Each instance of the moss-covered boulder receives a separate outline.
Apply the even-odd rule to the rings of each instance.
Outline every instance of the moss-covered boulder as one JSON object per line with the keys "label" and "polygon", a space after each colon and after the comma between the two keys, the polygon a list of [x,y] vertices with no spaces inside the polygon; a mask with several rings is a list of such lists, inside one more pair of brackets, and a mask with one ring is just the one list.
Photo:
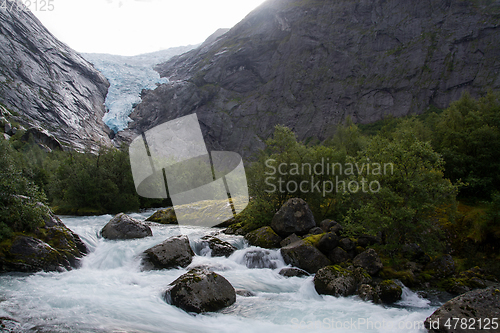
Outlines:
{"label": "moss-covered boulder", "polygon": [[190,246],[188,236],[182,235],[168,238],[167,240],[144,251],[141,256],[142,258],[142,266],[144,270],[150,270],[167,269],[181,267],[185,268],[191,263],[194,253]]}
{"label": "moss-covered boulder", "polygon": [[228,257],[237,250],[236,247],[225,241],[213,236],[208,235],[203,237],[202,236],[199,246],[203,248],[208,248],[210,251],[210,256],[215,257],[224,257],[222,256]]}
{"label": "moss-covered boulder", "polygon": [[[493,325],[492,319],[500,317],[500,288],[493,286],[484,289],[480,289],[468,292],[452,299],[444,304],[425,320],[424,325],[430,332],[461,333],[480,331],[491,332],[498,332],[498,325]],[[467,325],[463,326],[459,324],[455,327],[455,318],[466,321]],[[448,323],[452,325],[445,325]]]}
{"label": "moss-covered boulder", "polygon": [[300,240],[285,247],[281,248],[281,253],[286,264],[288,264],[302,269],[310,273],[315,273],[321,268],[327,266],[331,264],[330,260],[314,246],[308,243],[303,240]]}
{"label": "moss-covered boulder", "polygon": [[357,288],[357,282],[354,273],[337,265],[333,266],[328,266],[324,267],[317,272],[314,278],[314,285],[316,290],[319,294],[332,295],[337,297],[342,296],[348,296],[354,294]]}
{"label": "moss-covered boulder", "polygon": [[114,240],[132,239],[141,238],[152,236],[152,232],[150,227],[131,217],[123,213],[121,213],[116,215],[102,228],[101,233],[102,237],[107,239]]}
{"label": "moss-covered boulder", "polygon": [[279,235],[282,237],[286,237],[294,233],[298,235],[306,235],[310,229],[316,227],[316,223],[313,215],[307,203],[303,199],[297,198],[291,198],[280,208],[273,218],[271,224],[272,229]]}
{"label": "moss-covered boulder", "polygon": [[50,209],[42,204],[38,204],[46,210],[43,214],[43,225],[39,226],[34,232],[21,234],[16,232],[10,239],[4,240],[0,245],[0,272],[20,272],[59,271],[78,267],[80,258],[88,252],[87,248],[78,236],[65,226],[59,218],[50,211]]}
{"label": "moss-covered boulder", "polygon": [[159,210],[146,219],[146,221],[149,221],[164,224],[178,224],[174,209],[172,207],[160,210]]}
{"label": "moss-covered boulder", "polygon": [[188,312],[203,313],[217,311],[233,304],[236,300],[236,292],[232,285],[222,276],[216,273],[201,269],[193,269],[181,276],[171,283],[165,293],[165,298],[168,303],[176,306]]}
{"label": "moss-covered boulder", "polygon": [[363,284],[359,286],[359,287],[356,294],[363,300],[366,301],[371,301],[374,303],[379,303],[380,299],[376,288],[369,284]]}
{"label": "moss-covered boulder", "polygon": [[395,281],[391,280],[383,280],[379,285],[379,296],[381,301],[388,304],[393,303],[401,299],[402,293],[402,288]]}
{"label": "moss-covered boulder", "polygon": [[264,226],[245,235],[245,239],[252,245],[264,248],[279,248],[281,240],[282,240],[280,236],[276,234],[272,228],[268,226]]}
{"label": "moss-covered boulder", "polygon": [[368,249],[355,257],[352,264],[356,267],[361,267],[365,269],[370,275],[375,275],[384,267],[381,260],[377,253],[374,249]]}

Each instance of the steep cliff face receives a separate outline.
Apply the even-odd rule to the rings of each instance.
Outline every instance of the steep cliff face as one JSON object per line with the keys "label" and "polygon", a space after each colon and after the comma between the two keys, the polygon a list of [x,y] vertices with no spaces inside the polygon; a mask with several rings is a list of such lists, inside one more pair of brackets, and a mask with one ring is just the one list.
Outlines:
{"label": "steep cliff face", "polygon": [[420,1],[381,0],[270,0],[251,13],[241,22],[213,43],[172,59],[156,67],[162,76],[168,77],[171,82],[146,93],[131,117],[136,121],[130,125],[132,132],[143,131],[165,121],[196,112],[201,122],[207,140],[212,149],[234,150],[246,156],[263,146],[262,140],[268,137],[277,123],[292,127],[300,139],[316,138],[322,140],[333,134],[336,125],[348,116],[358,123],[368,123],[381,119],[386,115],[402,116],[425,111],[431,104],[443,109],[452,101],[459,98],[462,91],[467,89],[473,96],[483,93],[489,88],[496,89],[500,88],[500,5],[493,1],[434,0]]}
{"label": "steep cliff face", "polygon": [[105,111],[104,102],[109,83],[97,70],[74,51],[51,35],[30,11],[8,10],[0,10],[0,102],[16,114],[15,119],[25,127],[38,126],[47,130],[62,142],[78,149],[90,148],[95,149],[100,145],[112,145],[108,136],[109,131],[102,121]]}

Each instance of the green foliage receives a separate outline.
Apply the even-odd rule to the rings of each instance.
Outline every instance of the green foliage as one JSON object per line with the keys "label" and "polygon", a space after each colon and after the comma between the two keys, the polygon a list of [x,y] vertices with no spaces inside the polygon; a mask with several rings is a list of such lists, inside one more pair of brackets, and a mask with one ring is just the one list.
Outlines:
{"label": "green foliage", "polygon": [[489,93],[478,100],[473,100],[467,92],[456,102],[452,103],[450,107],[443,112],[436,125],[435,137],[433,142],[437,151],[441,153],[446,163],[445,176],[454,181],[461,180],[468,185],[461,190],[461,197],[470,198],[490,199],[492,193],[500,187],[500,147],[500,94]]}
{"label": "green foliage", "polygon": [[16,160],[17,153],[15,152],[7,141],[1,139],[0,144],[0,241],[10,237],[13,232],[31,232],[44,223],[43,216],[47,208],[39,203],[45,203],[45,195],[39,188],[24,176]]}
{"label": "green foliage", "polygon": [[[438,245],[436,241],[439,231],[436,215],[438,210],[443,208],[453,210],[457,187],[443,177],[444,163],[440,156],[432,148],[429,142],[424,142],[417,139],[421,134],[418,127],[413,127],[406,123],[402,123],[389,140],[380,134],[372,139],[366,148],[355,157],[358,164],[373,162],[391,166],[379,174],[366,174],[367,181],[377,181],[380,185],[380,191],[374,191],[351,193],[350,201],[351,207],[346,216],[347,229],[362,226],[366,232],[373,234],[382,233],[389,248],[398,249],[402,244],[413,243],[420,243],[428,250]],[[356,176],[355,180],[360,181],[360,177]]]}

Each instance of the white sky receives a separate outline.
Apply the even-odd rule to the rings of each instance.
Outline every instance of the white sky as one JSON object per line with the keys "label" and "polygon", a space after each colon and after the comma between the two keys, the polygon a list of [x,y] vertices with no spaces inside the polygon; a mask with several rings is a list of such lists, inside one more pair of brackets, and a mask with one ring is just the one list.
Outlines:
{"label": "white sky", "polygon": [[53,5],[53,11],[48,11],[48,6],[41,11],[42,7],[35,9],[33,0],[30,9],[52,34],[72,48],[79,52],[88,53],[106,53],[124,55],[133,55],[161,50],[171,47],[201,43],[218,28],[231,28],[265,0],[45,0],[37,2],[40,4],[46,1]]}

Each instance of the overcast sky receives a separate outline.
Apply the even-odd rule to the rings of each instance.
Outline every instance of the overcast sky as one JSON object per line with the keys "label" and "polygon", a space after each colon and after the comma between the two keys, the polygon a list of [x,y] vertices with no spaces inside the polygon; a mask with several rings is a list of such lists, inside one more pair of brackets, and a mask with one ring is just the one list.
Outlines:
{"label": "overcast sky", "polygon": [[77,51],[85,53],[106,53],[124,55],[133,55],[161,50],[171,47],[201,43],[218,28],[230,28],[240,21],[251,11],[261,4],[266,0],[50,0],[54,10],[37,11],[34,7],[30,9],[48,29],[59,39]]}

